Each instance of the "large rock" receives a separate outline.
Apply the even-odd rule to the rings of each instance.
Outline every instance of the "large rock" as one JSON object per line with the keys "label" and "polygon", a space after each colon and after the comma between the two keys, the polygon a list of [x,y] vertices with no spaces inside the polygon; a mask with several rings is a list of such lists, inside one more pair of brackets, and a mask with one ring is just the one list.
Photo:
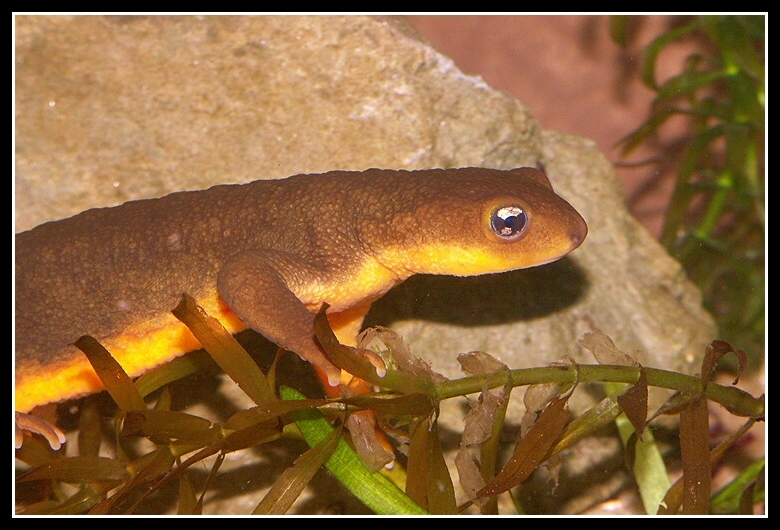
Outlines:
{"label": "large rock", "polygon": [[[49,219],[66,217],[87,208],[218,184],[337,169],[458,167],[475,166],[502,168],[542,164],[558,192],[577,208],[589,224],[589,236],[583,246],[567,258],[546,267],[478,278],[420,277],[408,281],[374,305],[368,323],[392,324],[416,353],[449,378],[461,375],[455,355],[476,349],[489,352],[513,368],[538,366],[568,355],[582,362],[595,362],[576,342],[584,332],[599,328],[646,366],[691,372],[716,330],[711,319],[701,308],[699,294],[680,268],[627,212],[613,169],[591,141],[542,130],[522,104],[460,71],[397,19],[358,16],[234,17],[21,16],[16,19],[16,230],[21,231]],[[251,494],[235,495],[231,508],[215,502],[206,509],[246,513],[260,498],[252,487]],[[462,428],[462,401],[454,400],[443,408],[442,421],[455,433]],[[315,487],[315,500],[302,503],[306,511],[317,509],[316,492],[334,491]],[[347,511],[358,509],[348,500]]]}

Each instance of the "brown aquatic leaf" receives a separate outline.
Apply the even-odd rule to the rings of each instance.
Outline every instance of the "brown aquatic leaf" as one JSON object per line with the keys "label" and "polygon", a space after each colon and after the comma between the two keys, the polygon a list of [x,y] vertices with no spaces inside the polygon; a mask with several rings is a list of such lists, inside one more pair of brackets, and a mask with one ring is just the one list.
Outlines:
{"label": "brown aquatic leaf", "polygon": [[361,408],[372,410],[376,412],[397,417],[415,417],[426,416],[432,413],[435,409],[437,404],[432,398],[424,394],[416,393],[410,394],[394,395],[382,394],[368,394],[345,397],[338,400],[339,402]]}
{"label": "brown aquatic leaf", "polygon": [[754,515],[753,505],[755,504],[754,497],[754,492],[756,485],[755,481],[746,486],[740,498],[740,501],[737,513],[737,515]]}
{"label": "brown aquatic leaf", "polygon": [[617,397],[617,401],[627,416],[640,440],[642,440],[642,435],[646,423],[648,410],[648,391],[647,376],[644,368],[639,365],[639,377],[636,383],[623,393]]}
{"label": "brown aquatic leaf", "polygon": [[413,500],[422,507],[427,509],[428,439],[430,435],[429,428],[430,419],[423,419],[416,424],[412,431],[410,440],[407,469],[414,471],[408,474],[405,489],[406,494]]}
{"label": "brown aquatic leaf", "polygon": [[488,498],[478,498],[476,493],[486,485],[485,479],[483,478],[479,463],[475,460],[473,455],[466,446],[461,445],[461,448],[456,455],[455,460],[455,465],[458,472],[460,486],[467,495],[468,498],[481,506],[483,502],[487,502]]}
{"label": "brown aquatic leaf", "polygon": [[[464,421],[464,428],[461,440],[461,447],[481,444],[490,438],[493,432],[497,412],[501,407],[505,407],[511,388],[504,386],[490,391],[486,383],[477,399],[470,401],[471,407]],[[486,375],[504,373],[505,379],[509,379],[509,368],[503,363],[484,352],[475,351],[467,354],[460,354],[457,359],[465,373],[473,375]]]}
{"label": "brown aquatic leaf", "polygon": [[130,477],[124,463],[110,458],[91,456],[78,456],[51,461],[27,472],[20,476],[16,481],[21,482],[37,480],[56,480],[74,483],[93,481],[120,481]]}
{"label": "brown aquatic leaf", "polygon": [[129,436],[143,436],[151,438],[162,437],[166,439],[173,439],[181,442],[204,445],[214,442],[222,438],[222,429],[208,420],[200,417],[180,412],[164,410],[149,410],[145,411],[131,411],[127,413],[123,425],[122,434]]}
{"label": "brown aquatic leaf", "polygon": [[182,475],[179,480],[178,496],[177,515],[198,515],[195,511],[197,504],[197,499],[194,488],[186,476]]}
{"label": "brown aquatic leaf", "polygon": [[297,458],[291,467],[287,469],[275,480],[274,484],[252,513],[256,515],[281,515],[286,513],[318,470],[322,467],[335,450],[341,437],[341,429],[335,429],[323,439],[323,440]]}
{"label": "brown aquatic leaf", "polygon": [[477,400],[471,402],[471,407],[464,420],[464,427],[460,445],[455,461],[459,476],[460,485],[470,499],[480,507],[480,512],[484,514],[497,513],[497,505],[494,497],[477,497],[477,492],[495,477],[500,435],[503,424],[511,388],[507,386],[492,390],[484,389]]}
{"label": "brown aquatic leaf", "polygon": [[497,495],[510,489],[525,481],[544,459],[549,450],[560,438],[565,427],[571,415],[566,406],[568,398],[571,394],[571,389],[567,394],[554,398],[541,413],[526,435],[522,437],[509,461],[491,483],[477,493],[478,496],[484,496]]}
{"label": "brown aquatic leaf", "polygon": [[331,401],[326,399],[307,399],[303,400],[282,400],[266,403],[262,405],[239,411],[232,416],[225,422],[224,427],[230,430],[237,430],[249,428],[255,425],[271,421],[294,411],[318,408],[331,404]]}
{"label": "brown aquatic leaf", "polygon": [[89,513],[95,515],[102,515],[126,511],[125,505],[132,492],[149,491],[150,484],[157,478],[169,472],[177,461],[168,447],[159,447],[159,448],[127,464],[127,468],[133,475],[132,479],[124,484],[116,493],[104,499],[92,508]]}
{"label": "brown aquatic leaf", "polygon": [[525,412],[521,420],[521,436],[524,436],[538,419],[540,414],[545,408],[560,392],[560,387],[559,383],[541,383],[537,384],[529,385],[523,397],[523,403],[525,408]]}
{"label": "brown aquatic leaf", "polygon": [[157,400],[154,405],[154,410],[171,410],[172,401],[172,397],[169,386],[165,386],[159,394]]}
{"label": "brown aquatic leaf", "polygon": [[[710,451],[709,456],[710,466],[711,470],[717,463],[721,461],[728,449],[730,449],[736,441],[746,434],[757,420],[754,418],[750,418],[736,431]],[[684,477],[682,477],[674,483],[665,496],[662,505],[659,509],[658,515],[677,514],[683,502],[684,488]]]}
{"label": "brown aquatic leaf", "polygon": [[478,351],[473,351],[466,354],[462,354],[458,355],[457,359],[463,371],[471,375],[484,375],[496,373],[509,369],[504,363],[492,356],[484,352]]}
{"label": "brown aquatic leaf", "polygon": [[238,342],[232,334],[226,330],[218,320],[207,315],[203,309],[199,307],[191,296],[184,294],[179,304],[172,312],[176,318],[186,325],[214,360],[237,385],[258,405],[277,400],[264,374],[251,357]]}
{"label": "brown aquatic leaf", "polygon": [[275,418],[233,432],[226,436],[222,445],[222,452],[227,453],[264,444],[281,438],[283,425]]}
{"label": "brown aquatic leaf", "polygon": [[704,382],[709,381],[714,374],[719,360],[725,355],[732,352],[737,356],[739,364],[737,376],[732,384],[736,385],[747,364],[747,357],[744,351],[740,350],[735,350],[730,343],[722,340],[714,340],[707,346],[702,364],[702,370],[701,375]]}
{"label": "brown aquatic leaf", "polygon": [[500,408],[506,406],[508,398],[508,392],[506,388],[502,388],[491,390],[484,390],[480,395],[477,400],[471,402],[471,407],[464,420],[464,428],[460,444],[469,446],[482,444],[493,435],[496,415]]}
{"label": "brown aquatic leaf", "polygon": [[714,340],[706,347],[704,357],[702,361],[702,365],[701,376],[703,381],[709,381],[714,373],[718,362],[721,357],[733,350],[732,346],[728,342],[720,340]]}
{"label": "brown aquatic leaf", "polygon": [[135,381],[135,385],[142,396],[146,396],[158,389],[172,382],[183,378],[194,373],[212,369],[215,363],[211,356],[205,350],[197,350],[176,358],[166,363],[156,367],[144,373]]}
{"label": "brown aquatic leaf", "polygon": [[452,514],[456,513],[454,489],[442,452],[435,418],[426,418],[416,424],[412,432],[407,469],[414,471],[407,476],[406,492],[409,497],[432,514]]}
{"label": "brown aquatic leaf", "polygon": [[579,341],[580,345],[589,350],[594,356],[599,364],[610,364],[626,366],[635,366],[636,362],[633,358],[619,350],[615,345],[611,338],[600,330],[590,333],[586,333]]}
{"label": "brown aquatic leaf", "polygon": [[[206,446],[196,453],[190,456],[183,462],[179,464],[153,485],[143,497],[137,501],[136,506],[145,497],[158,491],[166,484],[177,479],[191,466],[202,462],[210,456],[216,455],[217,459],[212,468],[212,475],[217,466],[221,463],[225,455],[231,452],[271,441],[280,438],[282,426],[276,417],[272,420],[265,423],[252,425],[248,428],[233,432]],[[199,511],[202,507],[202,497],[196,507]],[[193,447],[184,452],[197,449]],[[207,491],[204,486],[203,492]]]}
{"label": "brown aquatic leaf", "polygon": [[747,356],[746,352],[740,349],[737,349],[733,351],[737,357],[739,365],[738,373],[736,379],[731,383],[734,385],[738,384],[739,378],[746,368],[747,366]]}
{"label": "brown aquatic leaf", "polygon": [[[523,402],[525,407],[525,413],[521,419],[520,432],[521,438],[527,435],[540,416],[542,412],[552,400],[556,399],[561,394],[560,383],[543,383],[530,385],[526,390],[523,398]],[[559,472],[561,468],[562,464],[558,455],[554,455],[549,449],[541,461],[550,474],[550,477],[555,485],[557,485]],[[554,366],[560,364],[568,366],[577,364],[570,358],[564,357],[560,363],[556,362],[551,364]]]}
{"label": "brown aquatic leaf", "polygon": [[128,464],[128,469],[135,472],[135,476],[134,481],[138,482],[149,481],[170,471],[176,462],[176,458],[171,451],[169,447],[161,446],[155,450],[135,460]]}
{"label": "brown aquatic leaf", "polygon": [[387,365],[387,369],[404,373],[412,377],[427,381],[437,382],[447,380],[443,376],[432,371],[430,364],[412,354],[402,337],[393,330],[379,326],[375,326],[362,331],[357,338],[357,345],[358,349],[377,352]]}
{"label": "brown aquatic leaf", "polygon": [[82,336],[73,344],[84,353],[108,392],[121,410],[146,410],[146,404],[130,378],[121,366],[113,357],[97,340],[90,336]]}
{"label": "brown aquatic leaf", "polygon": [[105,486],[100,486],[94,483],[82,488],[77,494],[70,497],[64,503],[60,504],[52,514],[61,515],[72,515],[79,514],[88,509],[88,515],[103,515],[107,514],[113,503],[111,497],[99,502],[98,499],[103,498]]}
{"label": "brown aquatic leaf", "polygon": [[225,459],[225,453],[218,453],[216,456],[202,489],[201,495],[198,499],[194,512],[199,515],[203,513],[203,506],[205,493],[209,490],[211,482],[213,481],[218,474],[219,470]]}
{"label": "brown aquatic leaf", "polygon": [[[476,400],[470,400],[471,407],[464,420],[464,426],[459,449],[455,461],[461,487],[466,493],[470,501],[478,505],[482,514],[497,514],[497,503],[495,497],[477,497],[477,492],[495,477],[501,433],[511,390],[508,385],[490,390],[486,381],[480,394]],[[505,364],[486,353],[477,351],[457,356],[464,372],[473,375],[503,374],[505,382],[509,380],[509,369]]]}
{"label": "brown aquatic leaf", "polygon": [[437,422],[434,421],[430,430],[429,456],[430,469],[428,479],[428,505],[430,514],[442,514],[444,515],[456,513],[456,505],[454,487],[444,458],[438,433]]}
{"label": "brown aquatic leaf", "polygon": [[[665,405],[666,411],[680,409],[680,436],[683,473],[681,481],[672,486],[664,499],[665,508],[660,509],[658,513],[675,513],[680,505],[684,514],[708,514],[710,509],[711,481],[712,466],[716,461],[709,449],[709,419],[707,401],[702,394],[693,396],[681,394],[672,397],[674,406]],[[716,340],[707,346],[702,364],[701,378],[704,389],[713,375],[719,360],[722,356],[735,350],[727,341]],[[740,374],[745,365],[744,352],[735,353],[740,361]]]}
{"label": "brown aquatic leaf", "polygon": [[[511,388],[505,386],[491,391],[486,384],[477,399],[470,402],[471,407],[464,421],[464,429],[461,441],[461,447],[481,444],[490,438],[494,430],[494,422],[496,418],[496,414],[500,407],[505,407]],[[473,375],[486,375],[504,372],[508,381],[509,369],[505,364],[486,353],[476,351],[465,354],[460,354],[457,359],[465,373]]]}
{"label": "brown aquatic leaf", "polygon": [[682,512],[687,515],[708,514],[709,510],[711,490],[711,469],[709,443],[709,423],[707,401],[704,397],[698,397],[691,402],[688,408],[680,413],[680,425],[679,436],[681,447],[681,456],[683,471],[683,489]]}
{"label": "brown aquatic leaf", "polygon": [[98,456],[102,439],[102,423],[96,400],[92,399],[87,399],[81,408],[79,416],[78,439],[78,447],[80,455],[87,455]]}

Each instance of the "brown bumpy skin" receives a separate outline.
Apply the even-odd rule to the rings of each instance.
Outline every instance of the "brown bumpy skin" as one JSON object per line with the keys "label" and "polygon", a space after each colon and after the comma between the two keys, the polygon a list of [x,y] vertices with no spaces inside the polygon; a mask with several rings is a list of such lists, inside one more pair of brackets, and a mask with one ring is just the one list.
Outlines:
{"label": "brown bumpy skin", "polygon": [[[203,191],[176,193],[159,199],[135,201],[116,207],[90,210],[69,219],[47,223],[16,236],[16,411],[27,412],[35,406],[98,391],[102,388],[84,355],[71,344],[82,335],[92,335],[107,347],[132,377],[200,346],[171,312],[185,292],[234,333],[249,326],[284,348],[293,351],[325,372],[333,384],[339,379],[339,371],[322,353],[312,333],[312,313],[327,301],[334,329],[341,340],[351,344],[371,303],[395,285],[416,273],[475,275],[541,265],[560,258],[580,245],[588,232],[582,217],[553,191],[544,173],[530,167],[506,171],[474,168],[406,171],[370,169],[363,172],[334,172],[214,187]],[[495,210],[512,205],[511,212],[522,211],[522,230],[509,239],[494,234]]]}

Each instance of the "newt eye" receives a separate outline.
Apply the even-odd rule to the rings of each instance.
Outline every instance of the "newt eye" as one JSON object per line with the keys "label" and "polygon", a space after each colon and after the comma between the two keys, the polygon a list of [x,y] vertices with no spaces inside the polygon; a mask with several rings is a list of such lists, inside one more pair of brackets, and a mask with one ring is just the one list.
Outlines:
{"label": "newt eye", "polygon": [[527,213],[521,208],[517,206],[503,206],[494,211],[491,217],[491,228],[494,233],[505,240],[514,240],[520,238],[525,232],[529,224],[529,219]]}

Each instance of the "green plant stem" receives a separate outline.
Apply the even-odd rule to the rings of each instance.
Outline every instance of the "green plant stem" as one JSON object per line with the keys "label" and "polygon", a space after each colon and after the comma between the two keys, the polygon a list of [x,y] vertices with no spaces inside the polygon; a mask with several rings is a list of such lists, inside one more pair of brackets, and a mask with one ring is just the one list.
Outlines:
{"label": "green plant stem", "polygon": [[722,215],[733,188],[733,178],[725,170],[722,175],[717,179],[717,190],[712,197],[701,222],[699,226],[695,231],[698,238],[704,240],[709,239],[720,221]]}
{"label": "green plant stem", "polygon": [[[616,382],[634,384],[639,376],[639,367],[612,365],[574,365],[510,370],[509,375],[509,385],[513,387],[542,383],[593,383]],[[761,417],[764,413],[764,403],[762,399],[754,397],[739,388],[725,386],[710,382],[706,386],[705,397],[726,407],[732,414],[748,417]],[[437,396],[440,400],[480,392],[487,386],[493,388],[503,385],[507,381],[504,373],[499,374],[474,376],[435,384]],[[658,369],[644,368],[649,386],[658,387],[696,395],[702,391],[702,382],[699,377]]]}

